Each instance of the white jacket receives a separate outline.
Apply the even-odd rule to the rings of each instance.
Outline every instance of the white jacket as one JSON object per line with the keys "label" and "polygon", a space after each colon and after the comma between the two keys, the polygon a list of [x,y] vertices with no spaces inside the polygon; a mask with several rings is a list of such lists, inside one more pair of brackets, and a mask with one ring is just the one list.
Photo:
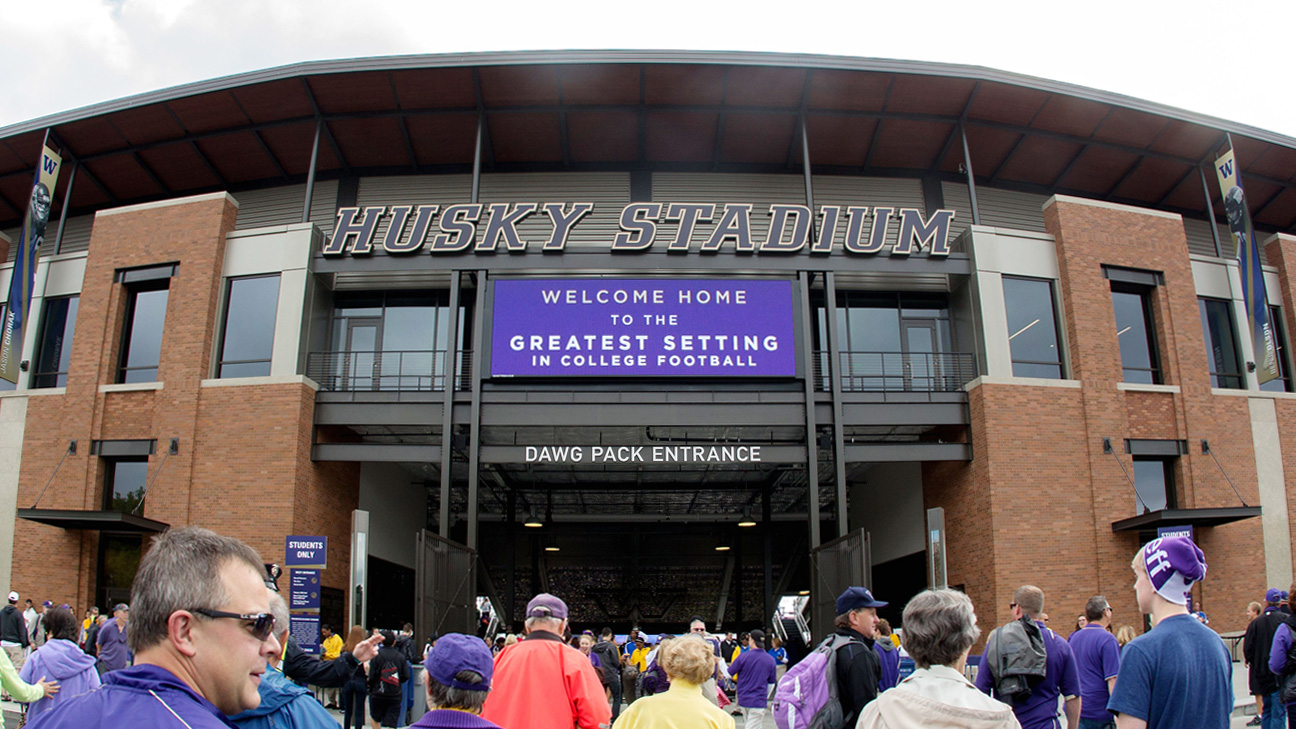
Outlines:
{"label": "white jacket", "polygon": [[947,666],[934,666],[927,669],[918,669],[894,688],[885,692],[863,708],[855,729],[1020,729],[1020,725],[1010,706],[983,694],[959,672]]}

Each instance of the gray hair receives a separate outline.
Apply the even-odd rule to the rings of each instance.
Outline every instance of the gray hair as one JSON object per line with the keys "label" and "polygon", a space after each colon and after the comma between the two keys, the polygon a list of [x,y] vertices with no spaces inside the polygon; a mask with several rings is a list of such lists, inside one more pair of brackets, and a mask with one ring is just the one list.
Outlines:
{"label": "gray hair", "polygon": [[1101,595],[1097,595],[1092,597],[1087,601],[1084,612],[1086,620],[1095,622],[1103,619],[1106,610],[1109,606],[1107,599]]}
{"label": "gray hair", "polygon": [[[472,690],[450,687],[439,682],[429,674],[427,678],[429,701],[434,707],[444,709],[457,709],[470,712],[474,714],[480,714],[490,690]],[[455,674],[454,679],[460,682],[470,684],[480,684],[484,679],[479,673],[469,670],[463,670]]]}
{"label": "gray hair", "polygon": [[947,589],[923,591],[909,601],[903,612],[903,645],[919,668],[927,668],[933,665],[952,665],[976,642],[980,633],[971,601],[964,593]]}
{"label": "gray hair", "polygon": [[290,621],[289,610],[286,602],[279,592],[267,588],[267,592],[269,597],[269,611],[273,615],[275,623],[272,631],[276,638],[280,638],[290,630]]}
{"label": "gray hair", "polygon": [[528,617],[525,622],[527,632],[539,630],[556,633],[561,633],[563,619],[550,617]]}
{"label": "gray hair", "polygon": [[258,573],[264,572],[264,564],[257,552],[240,540],[220,535],[206,529],[191,526],[167,531],[155,539],[152,546],[142,558],[132,588],[130,601],[132,614],[127,637],[131,652],[138,653],[166,640],[169,635],[169,617],[179,610],[217,609],[231,599],[221,574],[221,567],[228,563],[245,564]]}

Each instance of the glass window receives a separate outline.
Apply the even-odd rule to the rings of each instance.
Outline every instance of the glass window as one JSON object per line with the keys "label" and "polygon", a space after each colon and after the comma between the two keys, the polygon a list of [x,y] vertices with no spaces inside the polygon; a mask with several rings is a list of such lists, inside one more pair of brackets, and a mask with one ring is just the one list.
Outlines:
{"label": "glass window", "polygon": [[32,388],[66,387],[75,324],[80,296],[45,299],[45,309],[37,344],[36,369],[32,383]]}
{"label": "glass window", "polygon": [[126,325],[118,383],[157,382],[161,347],[167,307],[169,278],[158,281],[151,281],[146,285],[128,287]]}
{"label": "glass window", "polygon": [[[0,302],[0,335],[2,335],[4,325],[7,320],[8,311],[7,308],[7,303]],[[16,384],[0,378],[0,391],[10,391],[16,389]]]}
{"label": "glass window", "polygon": [[1132,383],[1161,384],[1161,376],[1153,334],[1149,290],[1122,286],[1113,283],[1112,297],[1123,371],[1123,381]]}
{"label": "glass window", "polygon": [[[445,351],[449,346],[450,317],[448,307],[448,293],[443,291],[344,294],[336,300],[333,315],[332,354],[328,372],[322,373],[328,389],[353,390],[435,390],[446,385]],[[461,305],[458,341],[462,347],[469,337],[465,326],[464,309]]]}
{"label": "glass window", "polygon": [[228,286],[224,326],[217,377],[225,378],[265,376],[270,374],[280,279],[277,275],[230,279]]}
{"label": "glass window", "polygon": [[1292,382],[1290,364],[1286,353],[1287,349],[1285,320],[1281,307],[1269,306],[1270,321],[1274,332],[1280,378],[1260,384],[1260,389],[1264,391],[1283,392],[1292,392]]}
{"label": "glass window", "polygon": [[142,537],[137,534],[103,533],[99,540],[99,565],[98,604],[108,606],[123,602],[129,602],[131,588],[137,573],[142,551]]}
{"label": "glass window", "polygon": [[1215,299],[1199,298],[1199,309],[1201,317],[1212,387],[1241,389],[1245,386],[1240,363],[1234,319],[1232,313],[1232,302]]}
{"label": "glass window", "polygon": [[148,462],[146,458],[124,458],[107,460],[105,479],[105,510],[141,514],[148,472]]}
{"label": "glass window", "polygon": [[1161,511],[1175,506],[1174,491],[1173,460],[1135,456],[1133,460],[1134,481],[1136,493],[1136,513],[1141,514],[1153,511]]}
{"label": "glass window", "polygon": [[1002,280],[1007,318],[1013,376],[1058,379],[1064,377],[1058,336],[1057,315],[1052,281],[1043,279],[1021,278],[1004,276]]}

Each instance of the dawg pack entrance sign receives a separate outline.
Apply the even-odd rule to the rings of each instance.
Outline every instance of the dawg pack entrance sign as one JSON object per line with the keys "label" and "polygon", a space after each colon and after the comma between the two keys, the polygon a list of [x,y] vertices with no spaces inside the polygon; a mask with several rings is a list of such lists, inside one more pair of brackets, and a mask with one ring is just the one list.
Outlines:
{"label": "dawg pack entrance sign", "polygon": [[[675,203],[650,202],[625,205],[619,217],[619,230],[608,243],[610,252],[642,253],[666,239],[665,251],[715,253],[730,245],[737,252],[761,254],[796,254],[808,249],[811,254],[830,254],[839,249],[858,256],[882,253],[892,228],[899,228],[890,255],[908,256],[927,248],[929,256],[943,257],[949,254],[949,233],[954,210],[937,210],[925,221],[919,209],[903,208],[823,205],[816,216],[806,205],[770,205],[767,212],[753,212],[753,204]],[[379,251],[395,255],[425,252],[433,254],[524,252],[536,245],[545,252],[563,252],[572,230],[595,209],[594,203],[543,203],[518,202],[482,204],[369,206],[339,208],[332,236],[321,249],[324,256],[364,256]],[[535,214],[549,217],[551,228],[545,241],[524,240],[517,225]],[[767,214],[770,218],[769,232],[764,241],[754,240],[750,222],[753,214]],[[833,246],[840,227],[846,228],[842,249]],[[375,235],[385,221],[385,233]],[[817,233],[812,241],[812,222]]]}
{"label": "dawg pack entrance sign", "polygon": [[491,377],[532,376],[723,376],[790,377],[797,374],[792,281],[782,279],[497,279],[492,281],[494,296],[490,369]]}

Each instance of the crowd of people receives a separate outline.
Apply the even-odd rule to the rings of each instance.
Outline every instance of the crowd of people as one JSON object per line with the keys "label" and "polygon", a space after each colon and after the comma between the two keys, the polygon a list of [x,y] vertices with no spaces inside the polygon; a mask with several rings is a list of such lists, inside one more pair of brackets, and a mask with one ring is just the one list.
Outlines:
{"label": "crowd of people", "polygon": [[[1152,630],[1131,640],[1113,628],[1111,604],[1101,595],[1090,598],[1074,633],[1064,638],[1047,627],[1043,591],[1025,584],[1012,596],[1012,621],[990,632],[973,681],[967,677],[971,649],[982,636],[972,602],[964,593],[947,589],[922,591],[905,605],[899,631],[877,616],[887,604],[862,587],[849,587],[838,596],[833,630],[809,655],[789,668],[785,651],[760,629],[741,634],[711,633],[702,617],[694,617],[680,635],[646,636],[635,629],[620,643],[610,628],[573,634],[568,604],[554,594],[538,594],[526,605],[524,631],[495,642],[458,632],[417,642],[408,623],[401,631],[351,629],[345,637],[323,629],[323,657],[306,654],[290,634],[287,604],[266,576],[262,559],[244,543],[195,526],[164,532],[142,558],[129,605],[119,603],[102,626],[92,610],[80,622],[68,607],[46,604],[28,620],[14,592],[0,616],[0,684],[13,699],[30,703],[27,724],[35,729],[135,726],[333,729],[339,724],[324,704],[340,702],[346,728],[363,726],[367,698],[371,726],[431,729],[602,729],[732,729],[739,714],[746,729],[819,726],[829,729],[903,729],[924,726],[1059,728],[1227,727],[1233,708],[1230,656],[1219,636],[1187,608],[1191,586],[1206,576],[1205,555],[1188,537],[1169,537],[1150,541],[1133,557],[1134,591],[1140,611],[1151,618]],[[1296,720],[1296,623],[1287,594],[1271,588],[1264,604],[1254,603],[1243,649],[1265,728]],[[417,718],[410,715],[414,690],[423,691],[428,711]],[[913,659],[913,673],[901,678],[900,653]],[[411,678],[420,663],[425,669],[421,686]]]}

